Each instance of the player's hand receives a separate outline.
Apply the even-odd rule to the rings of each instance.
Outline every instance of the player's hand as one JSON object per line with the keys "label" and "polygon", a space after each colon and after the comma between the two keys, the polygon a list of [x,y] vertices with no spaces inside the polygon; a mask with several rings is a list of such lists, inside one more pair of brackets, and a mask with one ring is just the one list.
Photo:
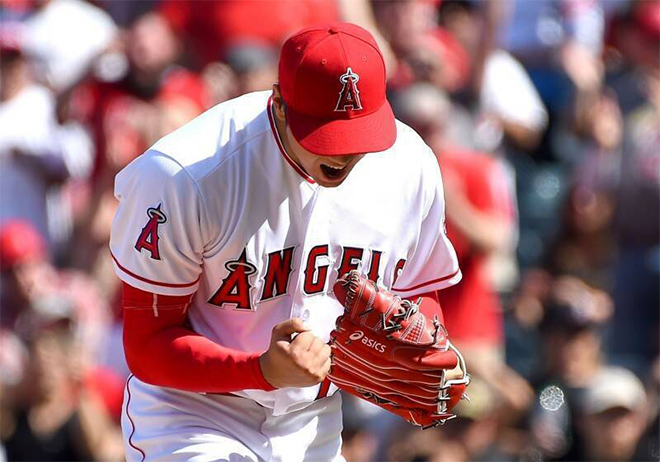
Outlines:
{"label": "player's hand", "polygon": [[319,338],[314,336],[310,330],[306,327],[301,319],[293,318],[277,324],[272,330],[270,347],[260,358],[260,366],[264,377],[268,383],[277,388],[290,387],[302,387],[311,386],[323,381],[330,369],[331,363],[330,358],[331,348]]}

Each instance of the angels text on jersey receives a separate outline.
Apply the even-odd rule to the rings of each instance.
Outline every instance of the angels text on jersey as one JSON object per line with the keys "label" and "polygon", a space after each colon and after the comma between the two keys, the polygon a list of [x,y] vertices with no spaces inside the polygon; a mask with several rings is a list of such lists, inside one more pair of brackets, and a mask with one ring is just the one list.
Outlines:
{"label": "angels text on jersey", "polygon": [[[247,247],[237,258],[226,261],[223,265],[228,274],[219,283],[208,303],[219,307],[230,306],[243,310],[253,310],[255,307],[252,299],[256,275],[262,273],[254,262],[247,259]],[[289,284],[294,268],[294,254],[298,247],[291,246],[268,253],[263,260],[266,270],[260,278],[260,293],[255,302],[260,303],[289,293]],[[302,261],[305,265],[302,271],[304,275],[303,292],[308,296],[327,292],[329,272],[333,269],[328,261],[329,253],[329,244],[313,246]],[[383,251],[346,246],[341,246],[341,258],[334,268],[339,276],[353,270],[361,269],[367,273],[369,279],[377,283],[382,280],[380,264]],[[141,230],[135,248],[139,252],[145,251],[152,259],[160,260],[158,227],[168,221],[160,203],[157,207],[147,208],[148,223]],[[402,258],[397,262],[392,279],[392,286],[405,265],[406,260]]]}

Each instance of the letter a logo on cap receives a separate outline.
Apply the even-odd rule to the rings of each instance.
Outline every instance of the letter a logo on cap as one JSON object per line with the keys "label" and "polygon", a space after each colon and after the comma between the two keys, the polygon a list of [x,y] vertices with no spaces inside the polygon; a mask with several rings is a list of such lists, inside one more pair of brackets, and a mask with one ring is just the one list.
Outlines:
{"label": "letter a logo on cap", "polygon": [[361,110],[362,108],[359,95],[359,91],[357,87],[357,83],[360,79],[359,75],[354,73],[350,67],[348,67],[346,73],[340,76],[339,79],[343,86],[339,94],[337,104],[334,110],[337,111],[341,111],[345,112],[349,107],[355,110]]}

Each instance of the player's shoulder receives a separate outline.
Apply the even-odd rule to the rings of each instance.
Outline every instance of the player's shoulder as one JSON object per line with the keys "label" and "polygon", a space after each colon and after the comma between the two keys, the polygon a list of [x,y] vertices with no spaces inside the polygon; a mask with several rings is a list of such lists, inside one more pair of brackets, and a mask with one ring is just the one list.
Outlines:
{"label": "player's shoulder", "polygon": [[393,149],[409,152],[412,156],[419,156],[422,158],[426,157],[431,151],[430,147],[426,144],[419,134],[410,127],[396,118],[397,137]]}
{"label": "player's shoulder", "polygon": [[437,160],[432,150],[424,141],[419,134],[403,122],[396,119],[397,137],[395,142],[391,149],[393,162],[404,172],[408,175],[415,173],[421,175],[425,175],[438,169]]}
{"label": "player's shoulder", "polygon": [[153,146],[123,169],[116,177],[116,190],[122,190],[133,186],[142,188],[159,187],[166,185],[173,187],[188,187],[188,183],[194,183],[217,168],[243,145],[269,130],[268,120],[265,111],[270,92],[256,92],[239,97],[217,105],[158,141]]}
{"label": "player's shoulder", "polygon": [[193,177],[203,176],[222,163],[225,159],[250,140],[270,130],[266,110],[271,91],[266,91],[249,93],[219,104],[211,108],[178,129],[162,138],[151,147],[149,151],[157,151],[170,157],[187,169]]}
{"label": "player's shoulder", "polygon": [[415,131],[403,123],[396,120],[397,135],[396,140],[392,147],[385,151],[367,155],[362,162],[360,170],[366,176],[362,178],[362,184],[371,181],[375,188],[376,183],[393,191],[400,197],[407,197],[410,204],[426,204],[435,195],[437,188],[441,186],[440,168],[432,150]]}
{"label": "player's shoulder", "polygon": [[124,195],[145,194],[162,193],[164,191],[179,191],[182,195],[185,190],[195,190],[194,182],[185,168],[176,158],[153,149],[151,149],[135,159],[118,173],[115,178],[115,195],[120,201]]}

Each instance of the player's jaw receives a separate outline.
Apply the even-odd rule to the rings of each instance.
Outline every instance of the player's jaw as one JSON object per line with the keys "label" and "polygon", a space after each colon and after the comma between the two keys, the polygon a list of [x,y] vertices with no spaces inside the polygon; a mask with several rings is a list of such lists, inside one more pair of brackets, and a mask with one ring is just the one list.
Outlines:
{"label": "player's jaw", "polygon": [[334,187],[339,185],[346,179],[348,175],[363,155],[352,155],[348,156],[341,156],[340,158],[332,157],[319,157],[312,168],[312,172],[308,172],[315,180],[320,185],[326,187]]}
{"label": "player's jaw", "polygon": [[303,148],[295,139],[288,126],[286,128],[286,144],[291,158],[322,187],[336,187],[343,183],[357,163],[363,158],[365,154],[351,154],[340,156],[321,156],[310,152]]}

